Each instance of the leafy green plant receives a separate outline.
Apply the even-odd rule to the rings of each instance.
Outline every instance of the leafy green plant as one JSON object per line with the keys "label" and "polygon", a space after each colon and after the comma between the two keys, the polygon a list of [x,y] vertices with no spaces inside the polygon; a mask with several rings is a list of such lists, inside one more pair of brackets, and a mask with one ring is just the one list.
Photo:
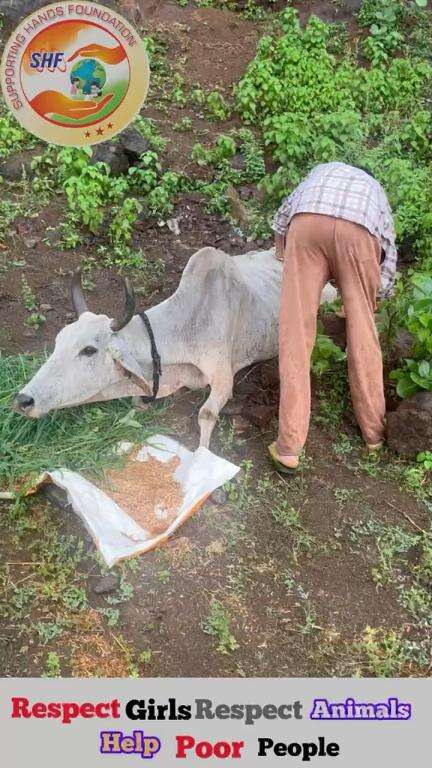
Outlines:
{"label": "leafy green plant", "polygon": [[230,631],[230,621],[221,603],[214,601],[211,606],[210,613],[208,617],[202,621],[201,625],[204,632],[216,638],[218,642],[217,650],[222,654],[226,654],[235,650],[239,647],[235,638]]}
{"label": "leafy green plant", "polygon": [[102,467],[112,465],[119,461],[112,448],[122,440],[142,442],[152,433],[153,415],[149,412],[131,410],[128,402],[120,400],[56,412],[38,420],[25,419],[12,411],[10,405],[13,395],[20,390],[42,364],[43,359],[29,356],[5,357],[0,354],[0,441],[2,448],[0,455],[0,488],[11,486],[21,478],[29,480],[45,470],[65,466],[71,469],[99,472]]}
{"label": "leafy green plant", "polygon": [[405,326],[413,336],[413,357],[406,360],[404,366],[391,372],[389,377],[397,382],[396,391],[400,397],[405,398],[422,389],[432,391],[432,276],[427,272],[418,272],[412,274],[409,281],[408,294],[402,294],[402,301],[406,305]]}
{"label": "leafy green plant", "polygon": [[149,148],[155,152],[163,152],[166,146],[166,141],[158,131],[154,121],[149,118],[145,118],[140,115],[135,121],[134,125],[147,140],[149,144]]}
{"label": "leafy green plant", "polygon": [[13,116],[8,110],[4,109],[4,114],[0,114],[0,158],[6,157],[12,153],[22,149],[33,147],[36,143],[35,137],[29,133],[15,120]]}
{"label": "leafy green plant", "polygon": [[42,676],[49,678],[54,678],[61,677],[61,669],[60,660],[57,652],[51,651],[47,655],[45,666],[45,670]]}
{"label": "leafy green plant", "polygon": [[120,245],[124,243],[129,243],[132,237],[133,226],[142,210],[142,205],[134,198],[126,198],[121,205],[115,209],[115,214],[109,226],[109,235],[111,242],[115,245]]}
{"label": "leafy green plant", "polygon": [[230,108],[223,96],[220,92],[215,90],[209,93],[206,98],[206,105],[209,116],[213,119],[218,120],[224,120],[228,118],[230,114]]}
{"label": "leafy green plant", "polygon": [[425,97],[432,78],[432,70],[428,63],[395,57],[384,70],[383,66],[359,67],[350,52],[335,58],[330,49],[332,26],[311,15],[305,29],[300,28],[297,12],[288,7],[280,16],[283,34],[265,35],[259,42],[256,55],[235,90],[236,105],[246,123],[263,125],[263,140],[276,164],[272,172],[262,177],[261,182],[269,206],[273,208],[298,184],[310,168],[318,163],[337,160],[369,167],[388,192],[394,212],[398,239],[413,243],[417,253],[427,253],[430,246],[430,212],[432,205],[429,166],[428,115],[423,114],[411,128],[413,114],[428,111]]}
{"label": "leafy green plant", "polygon": [[195,161],[200,165],[218,165],[225,159],[233,157],[236,151],[236,144],[233,138],[227,135],[221,134],[217,139],[213,149],[205,149],[201,143],[197,143],[193,146],[191,157]]}
{"label": "leafy green plant", "polygon": [[427,470],[432,470],[432,452],[430,451],[423,451],[425,452],[420,452],[417,456],[417,462],[418,462],[423,465],[423,467]]}
{"label": "leafy green plant", "polygon": [[346,359],[346,353],[331,340],[327,335],[319,332],[317,335],[314,348],[312,354],[311,362],[312,362],[311,368],[314,373],[319,376],[330,370],[335,363],[340,363]]}

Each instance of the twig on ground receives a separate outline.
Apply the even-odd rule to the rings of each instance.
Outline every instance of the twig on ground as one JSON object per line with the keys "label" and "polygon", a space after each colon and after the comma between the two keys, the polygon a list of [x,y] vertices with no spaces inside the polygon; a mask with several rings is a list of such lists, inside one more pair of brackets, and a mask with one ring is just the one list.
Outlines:
{"label": "twig on ground", "polygon": [[407,513],[397,507],[389,501],[386,503],[400,514],[415,528],[426,536],[431,537],[432,534],[419,526]]}

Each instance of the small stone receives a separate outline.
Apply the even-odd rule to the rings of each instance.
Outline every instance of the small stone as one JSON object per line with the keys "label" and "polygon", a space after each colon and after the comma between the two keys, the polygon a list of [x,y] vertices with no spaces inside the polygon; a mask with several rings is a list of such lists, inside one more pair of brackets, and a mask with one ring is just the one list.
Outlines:
{"label": "small stone", "polygon": [[391,351],[391,356],[395,364],[400,363],[405,359],[411,356],[416,342],[415,337],[407,330],[401,327],[396,333],[392,350]]}
{"label": "small stone", "polygon": [[23,175],[30,177],[34,175],[34,173],[31,167],[34,155],[34,151],[24,150],[14,154],[0,162],[0,175],[4,178],[10,181],[20,181]]}
{"label": "small stone", "polygon": [[94,585],[93,590],[94,593],[99,595],[106,594],[113,592],[118,588],[119,582],[119,578],[117,574],[111,573],[104,576]]}
{"label": "small stone", "polygon": [[231,164],[233,168],[237,170],[244,171],[246,166],[246,163],[245,156],[238,152],[232,157],[231,162]]}
{"label": "small stone", "polygon": [[232,418],[232,423],[236,434],[240,434],[244,432],[250,428],[250,423],[242,416],[239,415]]}
{"label": "small stone", "polygon": [[69,505],[68,497],[66,491],[65,491],[52,483],[51,484],[45,485],[42,490],[45,496],[53,505],[62,510],[66,509]]}
{"label": "small stone", "polygon": [[227,498],[228,498],[227,494],[223,489],[219,488],[218,488],[210,495],[210,499],[214,504],[219,505],[223,505],[227,502]]}
{"label": "small stone", "polygon": [[40,305],[40,309],[44,311],[51,311],[54,309],[52,305],[43,303],[43,304]]}
{"label": "small stone", "polygon": [[41,238],[37,237],[23,237],[23,241],[26,247],[30,249],[34,249],[41,241]]}

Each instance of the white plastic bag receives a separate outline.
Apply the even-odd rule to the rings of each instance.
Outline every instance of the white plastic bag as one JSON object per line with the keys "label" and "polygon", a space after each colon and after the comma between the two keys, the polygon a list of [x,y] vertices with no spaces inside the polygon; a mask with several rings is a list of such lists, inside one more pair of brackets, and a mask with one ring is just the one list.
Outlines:
{"label": "white plastic bag", "polygon": [[163,435],[155,435],[139,451],[134,460],[144,461],[151,456],[164,463],[178,456],[179,462],[173,476],[181,485],[183,496],[176,518],[164,532],[156,536],[148,532],[133,519],[105,492],[101,490],[78,473],[65,469],[61,469],[46,473],[42,479],[50,478],[52,482],[66,491],[70,503],[75,512],[80,516],[95,542],[105,561],[109,567],[126,558],[149,551],[170,537],[204,502],[215,489],[235,476],[239,472],[239,467],[215,455],[205,448],[200,447],[194,452],[189,451],[174,440]]}

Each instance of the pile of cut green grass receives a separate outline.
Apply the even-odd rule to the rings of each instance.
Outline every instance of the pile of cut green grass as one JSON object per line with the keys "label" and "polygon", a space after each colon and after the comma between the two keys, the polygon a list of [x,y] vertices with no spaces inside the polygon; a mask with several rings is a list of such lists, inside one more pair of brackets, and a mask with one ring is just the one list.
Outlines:
{"label": "pile of cut green grass", "polygon": [[119,461],[113,449],[120,441],[143,442],[157,431],[155,416],[155,411],[142,412],[131,409],[130,399],[114,400],[107,403],[95,404],[54,412],[39,420],[27,419],[12,411],[10,406],[12,398],[34,374],[43,361],[41,357],[21,356],[4,356],[0,355],[0,490],[8,490],[16,483],[29,482],[44,470],[51,470],[62,467],[78,471],[87,471],[99,476],[102,469]]}

